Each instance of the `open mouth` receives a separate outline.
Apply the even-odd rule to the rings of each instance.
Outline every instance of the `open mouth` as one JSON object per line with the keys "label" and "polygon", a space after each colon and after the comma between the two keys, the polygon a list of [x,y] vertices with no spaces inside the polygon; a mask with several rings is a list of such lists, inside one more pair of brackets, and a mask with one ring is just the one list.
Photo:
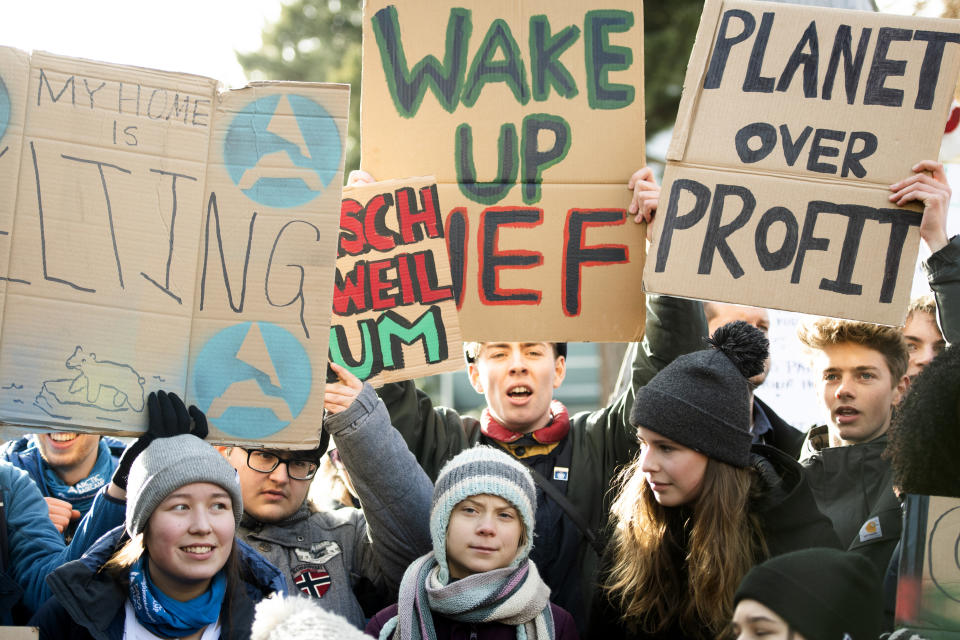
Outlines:
{"label": "open mouth", "polygon": [[853,420],[860,415],[859,411],[851,407],[839,407],[835,412],[835,414],[840,422],[848,422]]}
{"label": "open mouth", "polygon": [[525,385],[518,385],[507,390],[507,396],[514,399],[525,399],[531,396],[533,392],[531,388]]}
{"label": "open mouth", "polygon": [[186,552],[192,554],[205,554],[211,552],[213,549],[213,547],[209,545],[194,545],[181,548]]}
{"label": "open mouth", "polygon": [[78,433],[62,432],[55,433],[49,434],[49,438],[55,442],[60,443],[65,443],[70,442],[74,440],[78,437]]}

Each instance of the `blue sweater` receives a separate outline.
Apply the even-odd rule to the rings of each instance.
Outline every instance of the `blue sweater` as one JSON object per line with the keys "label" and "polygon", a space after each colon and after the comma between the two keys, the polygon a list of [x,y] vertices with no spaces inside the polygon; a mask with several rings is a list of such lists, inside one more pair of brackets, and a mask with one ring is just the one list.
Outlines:
{"label": "blue sweater", "polygon": [[[124,521],[125,503],[106,496],[106,487],[95,498],[93,506],[80,523],[70,545],[65,545],[63,539],[49,518],[48,507],[37,487],[26,472],[0,460],[0,498],[4,506],[9,555],[9,565],[4,570],[8,585],[15,583],[22,591],[22,601],[30,611],[36,610],[50,595],[50,590],[45,581],[46,576],[62,564],[80,557],[99,537]],[[0,623],[10,624],[10,606],[0,606]],[[12,590],[6,593],[12,604],[16,601]]]}

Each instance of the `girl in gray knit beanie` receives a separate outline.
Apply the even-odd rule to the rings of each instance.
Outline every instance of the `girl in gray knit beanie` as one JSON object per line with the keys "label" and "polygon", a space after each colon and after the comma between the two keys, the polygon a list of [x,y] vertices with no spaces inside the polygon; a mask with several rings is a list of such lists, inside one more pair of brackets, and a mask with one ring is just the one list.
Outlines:
{"label": "girl in gray knit beanie", "polygon": [[771,447],[751,446],[750,421],[753,386],[747,379],[761,372],[768,353],[768,339],[757,329],[741,321],[721,326],[710,339],[712,348],[678,357],[636,393],[631,422],[636,426],[642,449],[633,463],[620,475],[619,492],[611,508],[610,540],[601,571],[601,588],[591,614],[591,637],[714,638],[723,635],[733,611],[733,595],[740,580],[754,564],[773,554],[808,546],[840,546],[828,520],[817,509],[798,462]]}
{"label": "girl in gray knit beanie", "polygon": [[550,592],[529,556],[533,541],[537,500],[534,482],[527,467],[497,447],[477,446],[463,451],[445,464],[436,479],[429,522],[434,550],[413,562],[402,577],[398,603],[376,614],[367,625],[366,633],[384,640],[445,640],[462,635],[463,625],[470,625],[472,639],[505,638],[504,626],[511,627],[517,638],[528,640],[572,640],[576,638],[576,629],[570,614],[549,602]]}
{"label": "girl in gray knit beanie", "polygon": [[62,566],[50,579],[55,597],[37,615],[42,638],[56,635],[51,632],[68,617],[75,623],[71,638],[95,637],[88,630],[111,628],[109,636],[136,639],[175,638],[210,640],[248,636],[254,603],[274,590],[284,591],[284,577],[234,536],[243,511],[240,486],[236,471],[218,451],[195,435],[185,434],[153,440],[132,463],[127,484],[126,523],[101,539],[81,560]]}

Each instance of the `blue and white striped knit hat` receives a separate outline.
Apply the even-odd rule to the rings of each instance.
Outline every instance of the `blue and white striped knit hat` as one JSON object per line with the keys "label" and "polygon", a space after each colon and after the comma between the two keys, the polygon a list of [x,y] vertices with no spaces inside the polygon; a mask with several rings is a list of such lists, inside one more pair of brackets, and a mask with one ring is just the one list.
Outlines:
{"label": "blue and white striped knit hat", "polygon": [[516,566],[527,558],[533,543],[533,536],[535,525],[536,491],[533,479],[525,466],[513,457],[499,449],[488,446],[476,446],[465,450],[447,462],[441,470],[435,483],[430,518],[430,527],[435,557],[440,567],[438,578],[444,585],[450,580],[446,554],[446,534],[451,512],[456,505],[468,497],[483,494],[498,496],[512,504],[520,514],[525,532],[525,542],[510,566]]}

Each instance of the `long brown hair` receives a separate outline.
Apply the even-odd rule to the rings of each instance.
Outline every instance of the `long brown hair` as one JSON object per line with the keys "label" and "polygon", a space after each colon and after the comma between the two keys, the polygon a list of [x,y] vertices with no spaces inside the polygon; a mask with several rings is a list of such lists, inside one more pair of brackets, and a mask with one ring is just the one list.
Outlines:
{"label": "long brown hair", "polygon": [[654,633],[677,624],[692,636],[707,630],[711,638],[723,634],[732,615],[735,590],[748,570],[767,555],[759,519],[750,513],[749,504],[756,477],[751,468],[740,468],[709,458],[700,495],[690,507],[663,507],[656,500],[641,471],[640,456],[620,474],[617,483],[620,491],[611,508],[613,562],[602,587],[621,614],[623,624],[630,630]]}

